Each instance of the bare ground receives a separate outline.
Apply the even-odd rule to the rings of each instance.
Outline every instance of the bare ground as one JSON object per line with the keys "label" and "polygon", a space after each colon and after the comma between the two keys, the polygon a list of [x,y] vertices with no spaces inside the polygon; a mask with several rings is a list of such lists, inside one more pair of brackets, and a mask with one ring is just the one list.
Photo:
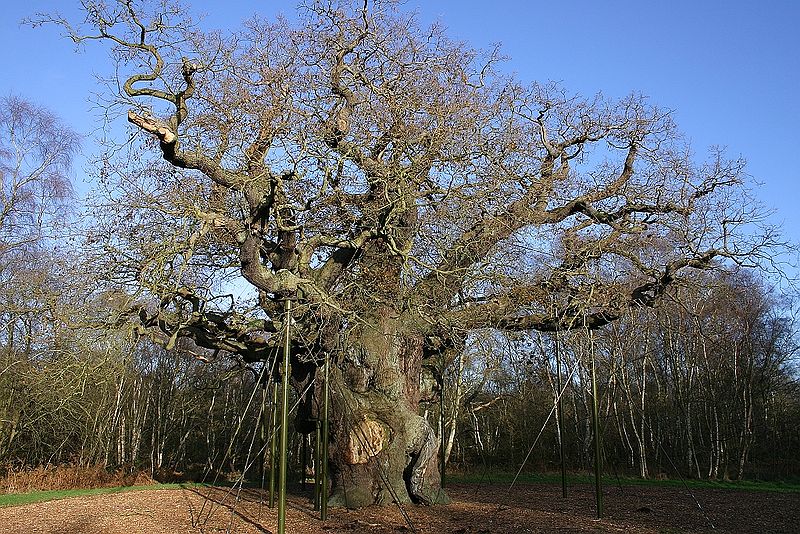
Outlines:
{"label": "bare ground", "polygon": [[[450,505],[431,507],[375,507],[357,511],[331,509],[328,520],[323,523],[313,510],[308,494],[289,496],[286,533],[368,533],[372,534],[411,533],[498,534],[537,532],[615,532],[675,534],[685,532],[788,533],[800,532],[800,494],[715,490],[693,490],[694,497],[682,489],[643,487],[607,487],[604,494],[605,512],[603,520],[596,520],[592,487],[572,486],[567,500],[561,497],[560,486],[531,484],[515,486],[512,491],[501,485],[454,485],[447,490],[453,501]],[[151,490],[73,498],[0,509],[0,533],[102,534],[143,533],[277,533],[277,512],[264,504],[259,490],[244,490],[237,496],[226,489],[197,488],[177,490]]]}

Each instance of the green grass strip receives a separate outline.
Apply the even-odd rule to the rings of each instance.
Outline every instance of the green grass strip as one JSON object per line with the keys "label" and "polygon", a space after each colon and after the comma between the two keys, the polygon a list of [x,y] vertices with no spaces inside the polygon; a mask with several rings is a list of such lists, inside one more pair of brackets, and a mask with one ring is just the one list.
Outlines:
{"label": "green grass strip", "polygon": [[[604,486],[611,487],[619,485],[626,486],[671,487],[683,488],[684,484],[692,489],[715,489],[788,493],[800,493],[800,483],[796,482],[770,481],[719,481],[686,479],[685,482],[678,479],[645,479],[629,477],[614,477],[606,476],[602,478]],[[514,473],[502,472],[484,473],[475,472],[471,473],[456,473],[448,474],[448,478],[455,483],[475,484],[479,483],[510,484],[514,477]],[[551,474],[521,474],[517,480],[518,483],[561,484],[561,474]],[[568,484],[594,484],[594,478],[589,475],[578,475],[572,474],[567,477]]]}

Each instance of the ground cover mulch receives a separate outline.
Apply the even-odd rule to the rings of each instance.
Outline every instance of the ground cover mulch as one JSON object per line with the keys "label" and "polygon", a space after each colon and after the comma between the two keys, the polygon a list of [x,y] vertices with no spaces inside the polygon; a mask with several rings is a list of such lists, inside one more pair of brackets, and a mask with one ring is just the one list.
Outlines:
{"label": "ground cover mulch", "polygon": [[[294,534],[363,533],[377,534],[404,533],[500,534],[542,532],[617,532],[669,534],[726,532],[766,534],[800,532],[800,494],[706,489],[692,490],[693,496],[682,488],[626,486],[606,487],[604,491],[604,518],[597,521],[592,486],[572,485],[567,499],[562,498],[560,486],[548,484],[519,484],[510,490],[507,485],[456,484],[447,489],[453,502],[445,506],[425,507],[407,506],[402,509],[396,506],[373,507],[356,511],[331,508],[327,522],[320,521],[312,506],[309,493],[289,495],[286,532]],[[277,533],[277,512],[266,505],[266,496],[258,490],[245,489],[235,493],[223,488],[197,488],[149,490],[71,498],[48,502],[0,508],[0,533],[102,534],[223,533]]]}

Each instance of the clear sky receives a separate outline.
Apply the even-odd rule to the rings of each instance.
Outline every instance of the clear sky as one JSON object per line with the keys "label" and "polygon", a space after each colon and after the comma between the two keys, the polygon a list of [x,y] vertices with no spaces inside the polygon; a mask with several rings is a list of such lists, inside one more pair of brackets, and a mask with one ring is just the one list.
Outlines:
{"label": "clear sky", "polygon": [[[484,48],[499,42],[510,60],[506,66],[524,80],[560,80],[568,89],[585,94],[601,92],[613,97],[636,91],[649,95],[654,104],[674,110],[676,120],[701,159],[710,145],[726,146],[731,157],[745,156],[749,172],[760,184],[756,194],[766,205],[776,210],[774,221],[784,223],[786,236],[800,242],[800,166],[796,161],[800,155],[800,0],[577,0],[560,2],[524,0],[407,0],[406,9],[418,11],[423,22],[439,20],[449,28],[451,36]],[[59,11],[75,17],[78,0],[14,0],[3,3],[0,21],[0,95],[15,94],[47,106],[87,137],[101,124],[89,102],[95,81],[92,74],[106,75],[111,71],[102,45],[88,45],[80,52],[53,27],[34,29],[19,24],[20,20],[39,11]],[[229,29],[256,10],[268,17],[279,11],[291,15],[295,2],[288,0],[237,1],[187,0],[198,12],[206,13],[209,26]],[[90,154],[94,148],[89,138],[83,151]],[[82,169],[76,169],[76,180],[81,182]]]}

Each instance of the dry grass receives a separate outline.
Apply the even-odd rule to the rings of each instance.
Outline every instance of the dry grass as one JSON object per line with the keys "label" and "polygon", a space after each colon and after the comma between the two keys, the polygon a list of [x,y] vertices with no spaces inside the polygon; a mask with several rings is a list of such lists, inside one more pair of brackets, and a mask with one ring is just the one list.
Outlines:
{"label": "dry grass", "polygon": [[27,467],[6,466],[0,470],[0,493],[4,494],[25,493],[34,491],[55,490],[83,489],[139,485],[148,485],[157,483],[146,472],[121,469],[112,472],[101,465],[88,466],[74,465],[47,465],[49,466]]}

